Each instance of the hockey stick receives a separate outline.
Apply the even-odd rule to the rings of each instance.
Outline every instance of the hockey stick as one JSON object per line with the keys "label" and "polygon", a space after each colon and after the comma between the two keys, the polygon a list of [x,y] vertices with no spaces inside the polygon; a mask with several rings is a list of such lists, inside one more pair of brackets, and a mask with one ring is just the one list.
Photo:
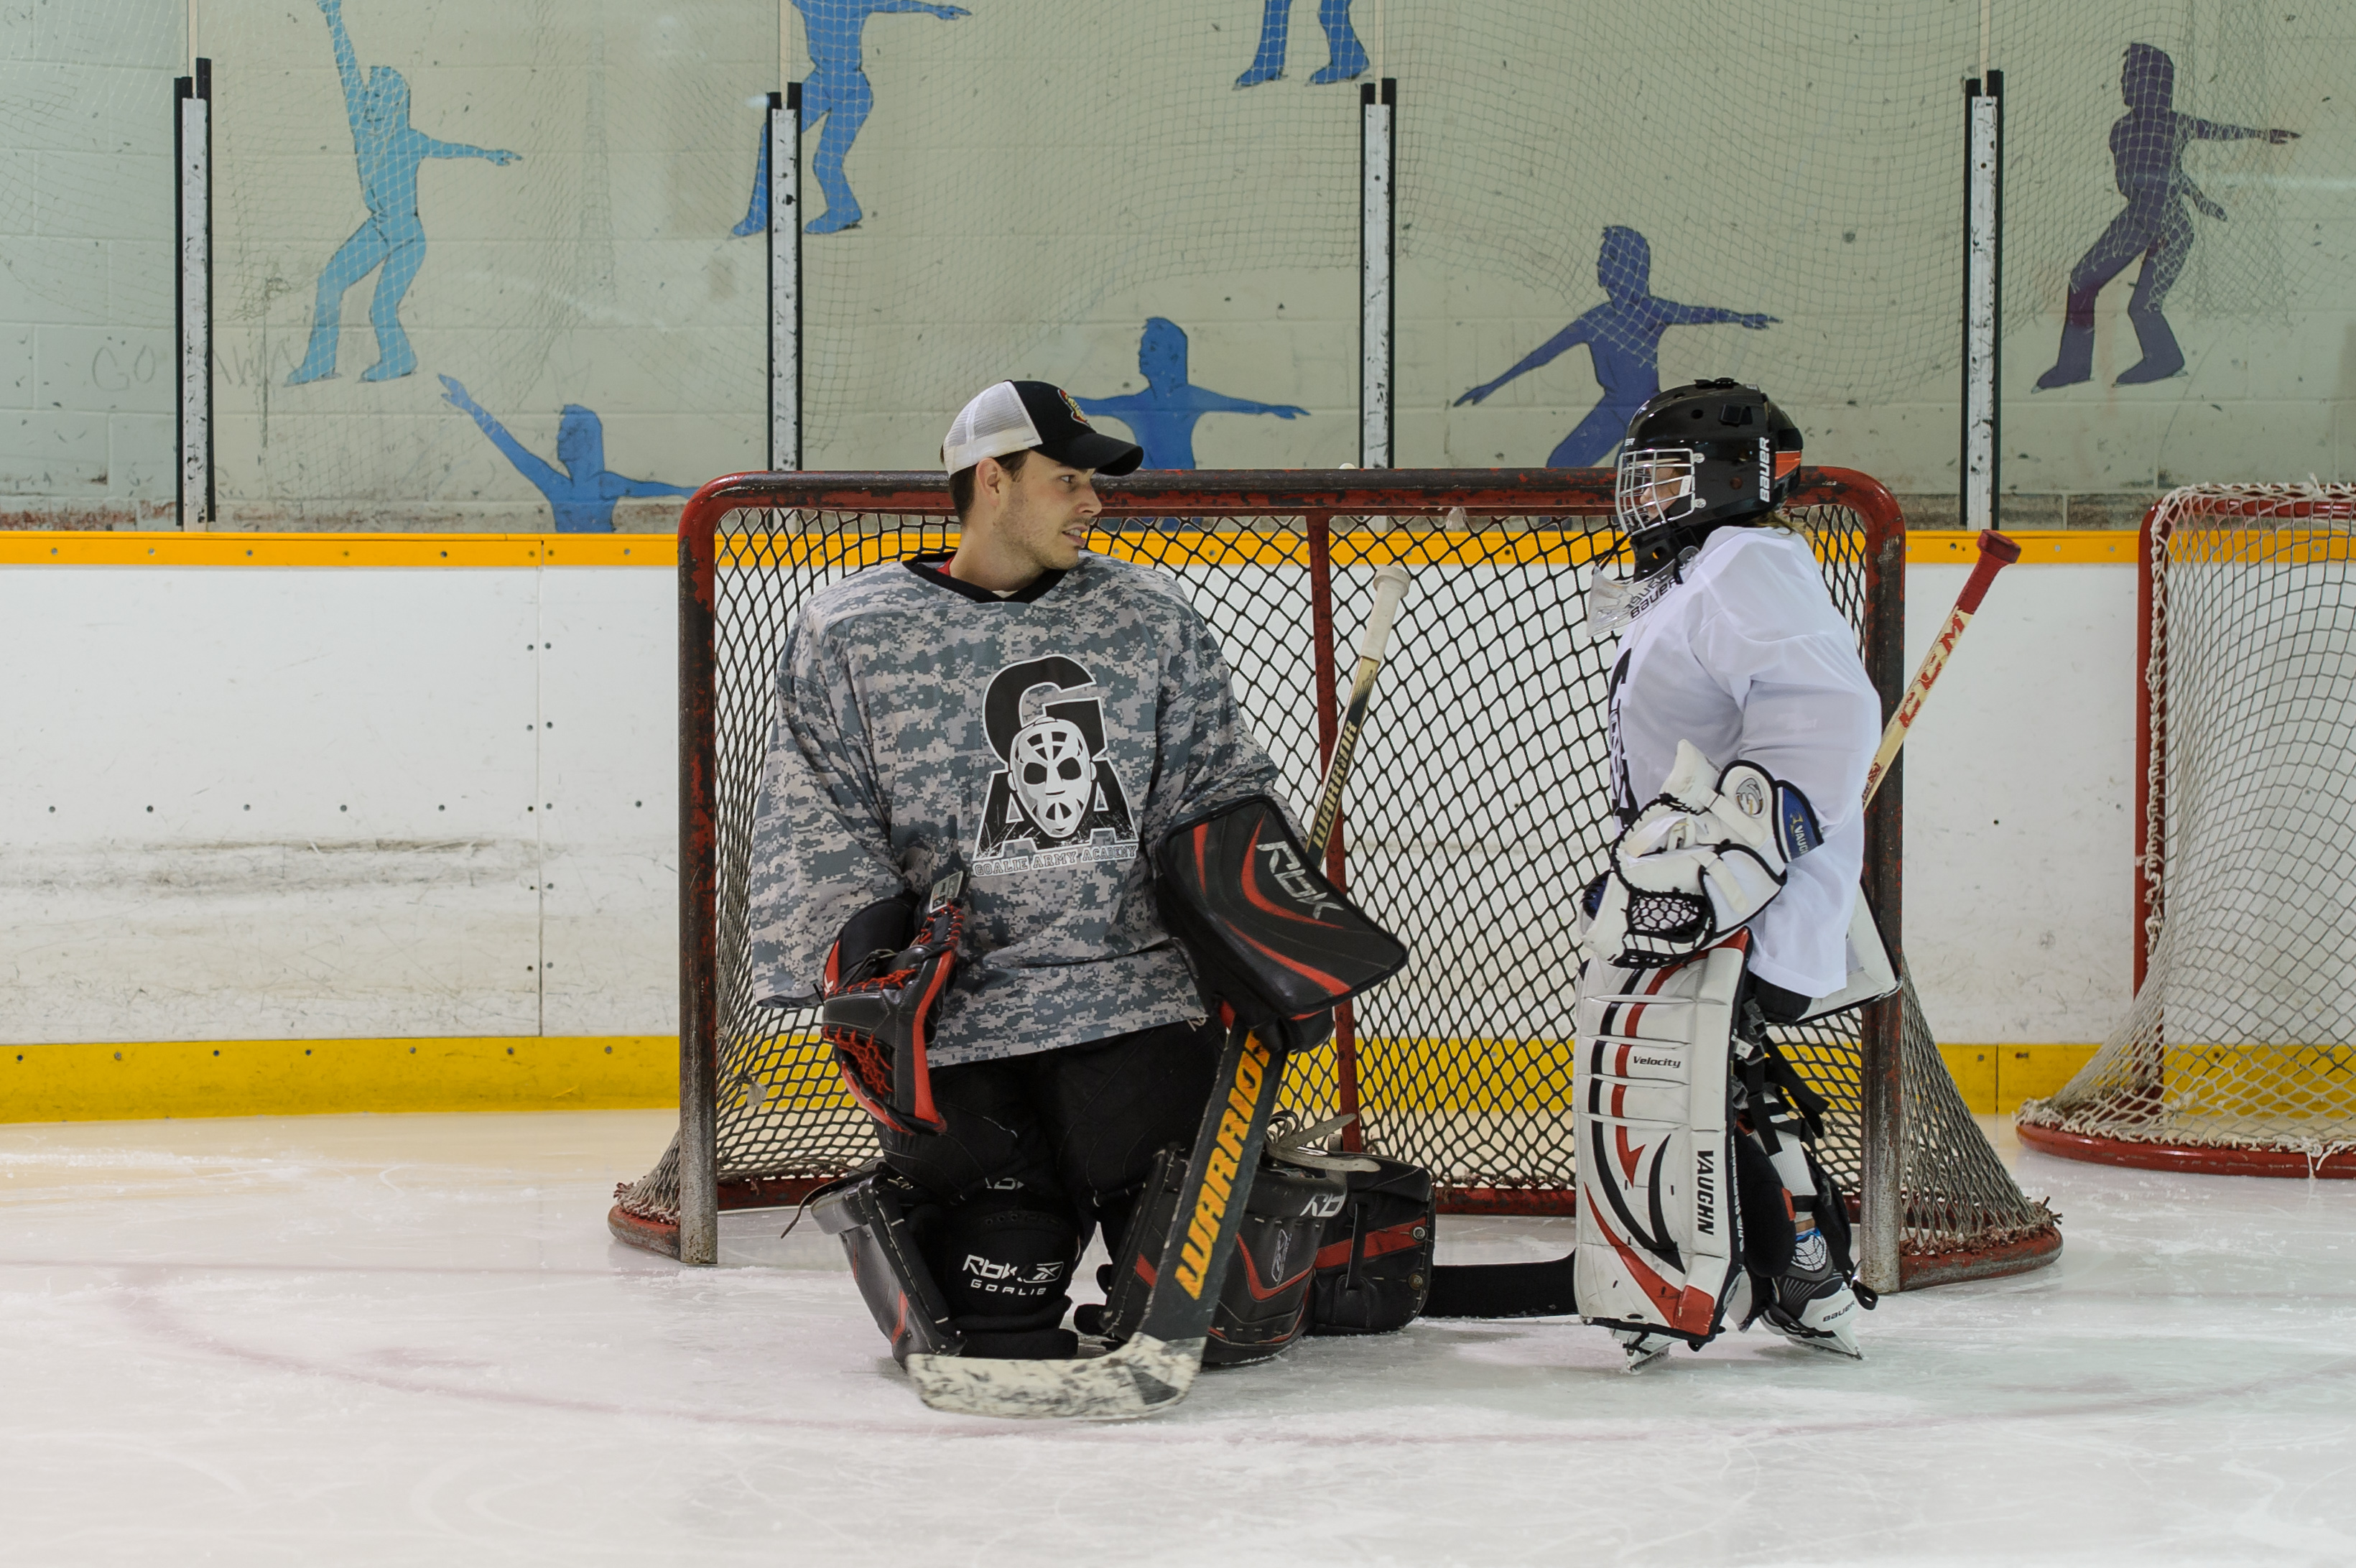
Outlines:
{"label": "hockey stick", "polygon": [[1991,528],[1981,532],[1977,539],[1979,556],[1954,606],[1889,722],[1869,772],[1864,790],[1864,803],[1869,805],[1905,740],[1930,690],[1944,669],[1958,639],[1973,618],[1997,571],[2021,558],[2019,544]]}
{"label": "hockey stick", "polygon": [[[1141,1322],[1132,1337],[1104,1357],[1079,1360],[1027,1360],[911,1355],[905,1368],[925,1404],[937,1410],[992,1416],[1112,1420],[1146,1416],[1183,1399],[1199,1371],[1211,1322],[1281,1086],[1286,1048],[1242,1027],[1229,1030],[1215,1072],[1214,1096],[1198,1132]],[[1322,860],[1331,836],[1393,622],[1410,579],[1406,568],[1391,564],[1376,569],[1375,603],[1363,635],[1351,695],[1322,784],[1308,847],[1312,864]]]}
{"label": "hockey stick", "polygon": [[[1575,1315],[1574,1251],[1562,1258],[1522,1263],[1435,1266],[1424,1316],[1486,1318]],[[2021,558],[2020,545],[1995,530],[1983,530],[1977,539],[1979,557],[1956,602],[1886,727],[1863,789],[1863,804],[1869,806],[1918,717],[1925,699],[1998,571]],[[1859,894],[1857,914],[1878,944],[1880,940]]]}

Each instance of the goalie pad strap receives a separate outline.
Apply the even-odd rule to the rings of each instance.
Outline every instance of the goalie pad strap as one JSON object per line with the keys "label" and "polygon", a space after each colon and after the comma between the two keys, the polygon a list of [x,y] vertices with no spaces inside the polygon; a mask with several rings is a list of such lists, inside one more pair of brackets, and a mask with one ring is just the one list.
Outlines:
{"label": "goalie pad strap", "polygon": [[1582,977],[1577,1016],[1579,1080],[1574,1100],[1578,1201],[1575,1287],[1580,1315],[1611,1326],[1673,1335],[1697,1345],[1717,1334],[1742,1253],[1729,1109],[1732,1028],[1748,939],[1739,935],[1682,964],[1640,971],[1590,961]]}

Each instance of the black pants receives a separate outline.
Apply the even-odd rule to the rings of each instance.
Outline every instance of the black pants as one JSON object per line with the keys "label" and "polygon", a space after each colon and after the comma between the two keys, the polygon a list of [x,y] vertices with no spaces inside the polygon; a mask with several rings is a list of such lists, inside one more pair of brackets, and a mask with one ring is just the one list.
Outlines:
{"label": "black pants", "polygon": [[1171,1025],[1014,1058],[940,1069],[932,1073],[933,1098],[947,1129],[938,1134],[908,1136],[877,1128],[887,1164],[951,1206],[994,1184],[1019,1181],[1040,1197],[1068,1201],[1084,1243],[1091,1220],[1116,1243],[1156,1154],[1167,1145],[1192,1146],[1209,1098],[1223,1032],[1210,1023]]}

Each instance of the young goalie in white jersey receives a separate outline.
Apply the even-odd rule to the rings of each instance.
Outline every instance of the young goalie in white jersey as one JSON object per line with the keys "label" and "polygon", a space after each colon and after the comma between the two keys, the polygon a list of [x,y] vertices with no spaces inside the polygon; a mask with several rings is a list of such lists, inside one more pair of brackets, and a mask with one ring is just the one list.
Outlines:
{"label": "young goalie in white jersey", "polygon": [[1862,789],[1879,732],[1879,703],[1805,537],[1776,516],[1801,458],[1801,432],[1760,390],[1720,380],[1679,387],[1652,398],[1632,423],[1618,470],[1615,519],[1633,559],[1626,577],[1598,580],[1590,595],[1590,631],[1619,637],[1610,684],[1610,757],[1622,834],[1584,895],[1576,1124],[1579,1184],[1576,1296],[1581,1316],[1615,1332],[1634,1365],[1761,1319],[1794,1342],[1855,1358],[1857,1311],[1872,1294],[1855,1284],[1842,1196],[1811,1152],[1824,1105],[1773,1050],[1768,1026],[1799,1021],[1850,983],[1850,924],[1864,851]]}

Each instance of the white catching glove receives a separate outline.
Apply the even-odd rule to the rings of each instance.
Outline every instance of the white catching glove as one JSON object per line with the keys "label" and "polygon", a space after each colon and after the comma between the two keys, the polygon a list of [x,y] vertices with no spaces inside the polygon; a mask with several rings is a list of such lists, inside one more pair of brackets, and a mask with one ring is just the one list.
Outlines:
{"label": "white catching glove", "polygon": [[1580,945],[1586,956],[1625,968],[1652,968],[1676,963],[1727,938],[1749,923],[1783,888],[1790,862],[1822,842],[1813,808],[1803,792],[1753,763],[1738,760],[1719,772],[1690,742],[1683,742],[1660,797],[1639,816],[1611,851],[1612,869],[1590,892]]}

